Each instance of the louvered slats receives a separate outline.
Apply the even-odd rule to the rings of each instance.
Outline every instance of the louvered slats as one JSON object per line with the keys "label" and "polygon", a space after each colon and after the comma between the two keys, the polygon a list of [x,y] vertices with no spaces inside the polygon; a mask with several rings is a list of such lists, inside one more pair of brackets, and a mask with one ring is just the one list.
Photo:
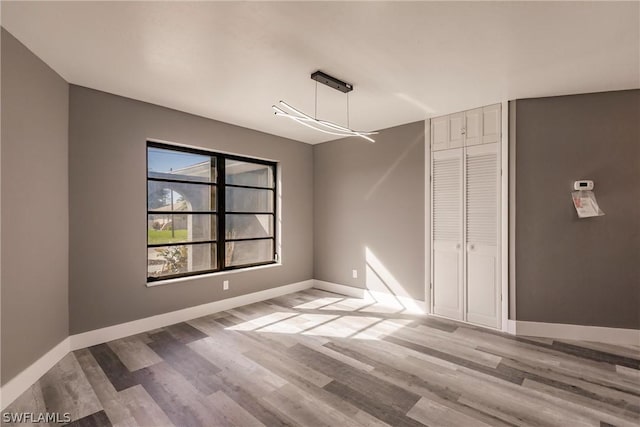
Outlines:
{"label": "louvered slats", "polygon": [[491,245],[497,245],[497,156],[493,153],[476,155],[468,155],[466,161],[466,240],[470,243],[479,243]]}
{"label": "louvered slats", "polygon": [[461,241],[462,194],[461,163],[461,157],[456,158],[434,159],[433,164],[433,230],[434,240]]}

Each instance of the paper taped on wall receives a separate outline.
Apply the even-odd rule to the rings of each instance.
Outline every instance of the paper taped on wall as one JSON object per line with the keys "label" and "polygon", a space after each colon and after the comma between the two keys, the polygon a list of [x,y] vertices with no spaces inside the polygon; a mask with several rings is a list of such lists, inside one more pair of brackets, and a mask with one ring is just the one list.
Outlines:
{"label": "paper taped on wall", "polygon": [[572,192],[572,196],[573,202],[577,212],[579,218],[585,218],[604,215],[604,213],[599,207],[596,200],[595,195],[592,191],[586,191],[582,190]]}

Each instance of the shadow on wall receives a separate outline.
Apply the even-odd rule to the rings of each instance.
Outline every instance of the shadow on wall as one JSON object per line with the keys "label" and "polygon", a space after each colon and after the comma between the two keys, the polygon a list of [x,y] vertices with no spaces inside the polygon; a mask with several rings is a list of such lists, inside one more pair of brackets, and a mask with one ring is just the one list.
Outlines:
{"label": "shadow on wall", "polygon": [[424,137],[417,138],[409,145],[404,150],[384,173],[380,177],[366,194],[364,198],[365,202],[366,201],[370,200],[376,191],[389,177],[397,168],[414,148],[418,143],[422,143],[424,141]]}
{"label": "shadow on wall", "polygon": [[365,284],[371,298],[379,302],[389,303],[403,307],[403,311],[418,312],[424,312],[424,307],[420,304],[416,302],[402,285],[371,250],[371,249],[365,246],[365,259],[366,267]]}

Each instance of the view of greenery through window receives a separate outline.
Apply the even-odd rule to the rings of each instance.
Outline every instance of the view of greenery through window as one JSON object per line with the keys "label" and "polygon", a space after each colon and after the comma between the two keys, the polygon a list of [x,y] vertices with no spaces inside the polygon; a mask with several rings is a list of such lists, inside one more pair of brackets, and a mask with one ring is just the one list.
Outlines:
{"label": "view of greenery through window", "polygon": [[[169,146],[161,144],[148,143],[147,186],[147,211],[148,280],[189,275],[275,262],[275,163],[258,160]],[[224,191],[224,198],[218,195]]]}

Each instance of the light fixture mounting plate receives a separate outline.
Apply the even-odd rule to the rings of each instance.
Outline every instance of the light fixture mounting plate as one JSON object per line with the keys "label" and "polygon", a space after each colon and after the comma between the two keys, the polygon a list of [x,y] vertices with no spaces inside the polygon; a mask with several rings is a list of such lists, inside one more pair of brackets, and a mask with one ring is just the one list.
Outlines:
{"label": "light fixture mounting plate", "polygon": [[318,70],[311,74],[311,79],[328,86],[332,88],[340,91],[344,93],[347,93],[353,90],[353,85],[349,83],[344,82],[336,78],[326,74]]}

